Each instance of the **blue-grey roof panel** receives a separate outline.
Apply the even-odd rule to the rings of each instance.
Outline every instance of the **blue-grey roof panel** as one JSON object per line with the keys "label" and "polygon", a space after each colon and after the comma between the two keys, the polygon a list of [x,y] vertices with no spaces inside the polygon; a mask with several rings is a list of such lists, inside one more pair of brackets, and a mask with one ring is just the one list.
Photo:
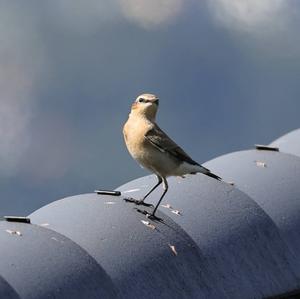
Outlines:
{"label": "blue-grey roof panel", "polygon": [[[247,194],[267,213],[279,230],[282,237],[286,242],[292,252],[297,257],[300,251],[300,158],[295,156],[278,152],[253,150],[230,153],[203,164],[222,177],[227,181],[233,181],[235,186]],[[297,270],[300,274],[300,259],[298,258],[294,260],[297,262]]]}
{"label": "blue-grey roof panel", "polygon": [[19,295],[16,292],[7,282],[1,275],[0,277],[0,298],[7,299],[20,299]]}
{"label": "blue-grey roof panel", "polygon": [[[284,294],[298,294],[300,289],[300,183],[300,128],[274,141],[270,146],[279,147],[280,153],[265,149],[237,152],[219,157],[204,164],[208,168],[223,178],[225,182],[220,182],[201,174],[189,175],[185,178],[169,178],[169,189],[157,213],[163,222],[150,220],[137,209],[151,211],[151,207],[138,206],[124,201],[125,197],[142,198],[156,182],[155,176],[148,176],[130,182],[118,188],[122,192],[121,196],[83,194],[56,201],[32,213],[30,217],[33,224],[29,224],[0,221],[0,298],[75,298],[224,298],[237,299],[269,298]],[[150,197],[148,201],[156,204],[163,190],[159,187]]]}
{"label": "blue-grey roof panel", "polygon": [[[158,215],[164,219],[163,223],[151,221],[142,214],[137,212],[134,204],[125,202],[122,196],[133,196],[139,199],[155,182],[152,176],[138,179],[119,188],[123,191],[120,197],[91,194],[80,195],[63,199],[40,209],[29,216],[35,224],[48,223],[50,228],[68,237],[85,249],[104,269],[118,289],[120,298],[130,298],[135,297],[154,298],[257,298],[285,292],[296,286],[298,279],[289,264],[291,260],[290,254],[276,227],[268,215],[249,197],[230,185],[218,182],[202,175],[196,175],[185,179],[171,178],[169,191],[163,204],[169,203],[173,208],[160,208]],[[159,190],[151,196],[154,203],[158,198]],[[239,288],[235,287],[238,280]]]}
{"label": "blue-grey roof panel", "polygon": [[[169,178],[170,187],[162,205],[170,205],[175,210],[179,210],[182,216],[172,213],[172,209],[161,207],[163,211],[175,221],[191,236],[207,259],[206,266],[217,276],[213,277],[216,289],[223,287],[226,295],[232,298],[260,298],[267,295],[283,293],[284,288],[289,284],[288,290],[298,288],[300,273],[296,273],[291,265],[299,257],[292,254],[282,238],[276,225],[254,200],[234,187],[207,177],[201,174],[189,176],[185,179],[177,178]],[[155,182],[155,176],[149,176],[128,183],[118,188],[125,195],[140,199]],[[155,203],[159,197],[160,189],[151,197],[151,202]],[[238,280],[239,288],[235,288]]]}
{"label": "blue-grey roof panel", "polygon": [[65,298],[114,298],[114,288],[112,282],[100,266],[83,250],[75,243],[58,233],[45,228],[29,224],[0,221],[0,274],[22,299]]}
{"label": "blue-grey roof panel", "polygon": [[202,297],[216,293],[210,274],[205,268],[200,266],[203,260],[201,252],[191,238],[167,216],[161,215],[165,220],[164,224],[151,222],[147,225],[147,220],[144,215],[137,212],[133,204],[128,204],[119,197],[107,196],[92,194],[86,194],[63,199],[53,203],[37,211],[30,215],[33,222],[37,224],[47,222],[50,228],[63,234],[70,238],[82,247],[99,263],[112,279],[119,291],[118,298],[169,298],[172,293],[174,298],[187,298]]}
{"label": "blue-grey roof panel", "polygon": [[282,152],[292,154],[297,156],[300,157],[300,129],[298,129],[288,133],[277,139],[270,144],[270,146],[277,147],[279,148],[280,152]]}

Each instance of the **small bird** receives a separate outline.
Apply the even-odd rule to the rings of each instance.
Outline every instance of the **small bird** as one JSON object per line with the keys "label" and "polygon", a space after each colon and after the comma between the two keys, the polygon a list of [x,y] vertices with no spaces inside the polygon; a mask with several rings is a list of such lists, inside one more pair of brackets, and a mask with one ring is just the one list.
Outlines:
{"label": "small bird", "polygon": [[201,173],[220,181],[223,180],[208,169],[197,163],[164,132],[160,129],[155,120],[159,104],[159,98],[152,94],[143,94],[138,96],[132,105],[129,117],[123,128],[123,134],[127,148],[132,157],[144,168],[148,169],[156,175],[158,179],[157,183],[141,200],[129,199],[125,200],[147,206],[153,206],[144,202],[147,197],[162,183],[164,190],[159,200],[152,213],[147,217],[154,219],[159,219],[155,215],[156,211],[162,200],[168,190],[168,186],[167,177],[172,176],[183,176],[187,174],[192,174]]}

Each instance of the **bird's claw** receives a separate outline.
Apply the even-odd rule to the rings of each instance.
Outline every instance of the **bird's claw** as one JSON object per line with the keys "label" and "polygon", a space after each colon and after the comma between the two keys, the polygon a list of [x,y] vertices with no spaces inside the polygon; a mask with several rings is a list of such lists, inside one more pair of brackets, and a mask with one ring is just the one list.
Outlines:
{"label": "bird's claw", "polygon": [[124,198],[124,201],[133,203],[137,205],[142,205],[148,207],[153,207],[153,205],[151,204],[146,203],[142,200],[137,200],[133,198]]}
{"label": "bird's claw", "polygon": [[136,199],[132,198],[128,197],[130,198],[124,197],[123,200],[127,202],[135,203],[138,201]]}
{"label": "bird's claw", "polygon": [[145,215],[148,216],[149,214],[146,210],[142,210],[137,208],[135,209],[140,213]]}
{"label": "bird's claw", "polygon": [[139,201],[141,202],[137,203],[137,205],[142,205],[148,207],[155,207],[151,204],[143,202],[145,201]]}

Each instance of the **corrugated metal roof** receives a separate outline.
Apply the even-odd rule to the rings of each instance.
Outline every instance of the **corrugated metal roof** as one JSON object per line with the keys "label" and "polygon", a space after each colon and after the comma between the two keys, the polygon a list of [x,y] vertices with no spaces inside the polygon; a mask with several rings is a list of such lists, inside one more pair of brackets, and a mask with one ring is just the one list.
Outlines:
{"label": "corrugated metal roof", "polygon": [[[210,279],[218,293],[208,298],[260,298],[282,293],[286,290],[298,288],[299,276],[290,264],[296,261],[296,257],[292,255],[275,224],[269,216],[254,200],[236,188],[224,183],[220,183],[214,180],[199,174],[186,179],[170,178],[169,190],[163,203],[170,205],[181,212],[183,216],[178,216],[168,209],[162,207],[159,209],[164,211],[181,226],[199,247],[203,255],[205,263],[199,267],[209,269],[209,273],[213,273]],[[134,197],[141,197],[147,188],[155,182],[154,177],[146,177],[129,183],[118,189],[125,191],[143,186],[145,190],[133,192]],[[204,293],[202,298],[206,298]]]}
{"label": "corrugated metal roof", "polygon": [[[250,196],[265,212],[272,220],[280,232],[282,237],[294,255],[297,256],[300,251],[300,186],[299,182],[300,174],[300,158],[295,156],[278,152],[267,151],[249,150],[228,154],[217,158],[205,163],[205,166],[217,173],[226,180],[235,182],[235,186]],[[295,258],[292,264],[300,275],[300,258]]]}
{"label": "corrugated metal roof", "polygon": [[[48,222],[50,228],[72,239],[89,253],[101,266],[110,277],[117,288],[120,298],[131,298],[136,295],[145,298],[168,298],[177,294],[179,298],[259,298],[285,292],[298,286],[298,277],[290,264],[294,260],[275,223],[254,200],[234,187],[214,180],[199,174],[186,179],[170,178],[170,187],[163,204],[170,204],[169,208],[160,207],[158,215],[164,219],[164,223],[150,221],[142,214],[137,212],[134,204],[127,203],[120,197],[91,194],[80,195],[55,202],[33,213],[30,217],[34,223]],[[128,183],[117,189],[122,191],[122,196],[141,197],[156,181],[152,175]],[[150,225],[155,225],[155,230],[144,224],[148,221]],[[157,198],[157,192],[152,197],[153,203]],[[239,280],[239,288],[235,287]]]}
{"label": "corrugated metal roof", "polygon": [[279,147],[279,149],[282,153],[283,152],[295,155],[300,157],[300,129],[296,129],[298,130],[295,130],[286,134],[272,142],[270,145],[273,146]]}
{"label": "corrugated metal roof", "polygon": [[[112,282],[105,272],[96,261],[91,258],[86,252],[68,238],[51,230],[35,225],[20,223],[15,223],[0,221],[0,264],[1,274],[7,283],[4,290],[0,288],[0,295],[3,291],[12,294],[11,299],[18,295],[22,298],[38,299],[45,298],[101,298],[114,298],[114,290]],[[7,292],[8,284],[10,288]]]}
{"label": "corrugated metal roof", "polygon": [[[265,298],[299,291],[300,277],[300,183],[300,157],[283,152],[283,147],[279,145],[280,152],[264,150],[253,150],[237,152],[219,157],[203,164],[214,172],[224,178],[225,182],[219,182],[201,174],[169,179],[169,189],[157,214],[164,222],[150,220],[136,209],[152,209],[125,202],[124,197],[140,198],[156,183],[154,175],[140,178],[117,188],[122,191],[121,196],[97,194],[83,194],[56,201],[30,214],[32,224],[8,222],[0,222],[0,274],[0,296],[7,293],[10,298],[207,298]],[[162,190],[158,188],[151,196],[149,202],[156,203]],[[226,183],[233,181],[234,185]]]}
{"label": "corrugated metal roof", "polygon": [[0,276],[0,298],[11,299],[18,299],[20,298],[13,288],[12,288],[2,276]]}

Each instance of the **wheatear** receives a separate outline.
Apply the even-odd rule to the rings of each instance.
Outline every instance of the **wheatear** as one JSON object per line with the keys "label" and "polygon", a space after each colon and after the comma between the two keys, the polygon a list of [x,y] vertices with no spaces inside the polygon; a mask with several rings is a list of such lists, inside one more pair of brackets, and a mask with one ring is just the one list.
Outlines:
{"label": "wheatear", "polygon": [[159,100],[154,94],[141,94],[132,105],[130,114],[128,119],[124,126],[123,131],[125,142],[129,152],[136,161],[143,167],[157,175],[158,182],[141,200],[127,199],[127,201],[135,202],[137,204],[150,205],[143,202],[162,182],[164,191],[149,218],[156,218],[155,213],[157,209],[168,189],[167,177],[172,176],[183,176],[186,174],[196,174],[198,172],[218,180],[222,179],[206,168],[197,163],[189,156],[159,128],[155,121],[156,114],[158,109]]}

